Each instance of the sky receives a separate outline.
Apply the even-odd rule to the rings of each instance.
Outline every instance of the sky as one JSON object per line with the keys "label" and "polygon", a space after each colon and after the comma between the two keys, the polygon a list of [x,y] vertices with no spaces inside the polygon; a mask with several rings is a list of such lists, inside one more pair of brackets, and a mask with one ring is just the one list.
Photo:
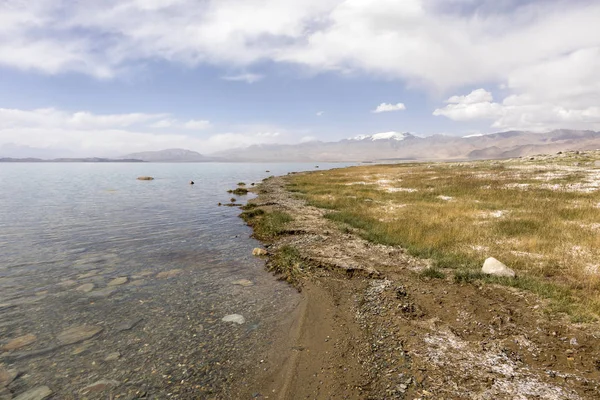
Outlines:
{"label": "sky", "polygon": [[394,131],[426,136],[437,134],[460,136],[517,129],[542,132],[560,128],[600,130],[600,0],[100,0],[0,0],[0,156],[31,154],[54,156],[116,156],[139,151],[184,148],[208,154],[226,149],[257,144],[335,141],[360,135]]}

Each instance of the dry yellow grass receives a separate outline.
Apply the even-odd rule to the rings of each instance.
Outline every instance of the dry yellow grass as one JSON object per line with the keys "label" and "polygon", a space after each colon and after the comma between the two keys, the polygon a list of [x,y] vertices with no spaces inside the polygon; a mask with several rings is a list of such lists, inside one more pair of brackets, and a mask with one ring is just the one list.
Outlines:
{"label": "dry yellow grass", "polygon": [[497,281],[533,291],[552,300],[555,308],[569,312],[577,319],[600,316],[600,164],[600,151],[581,154],[570,153],[549,157],[538,157],[534,159],[454,163],[378,165],[331,170],[292,177],[289,189],[305,196],[311,204],[332,210],[328,217],[345,229],[353,229],[367,239],[375,242],[401,246],[416,256],[432,259],[437,267],[454,269],[458,280],[467,277],[484,278],[476,274],[486,257],[495,257],[516,270],[521,277],[512,281]]}

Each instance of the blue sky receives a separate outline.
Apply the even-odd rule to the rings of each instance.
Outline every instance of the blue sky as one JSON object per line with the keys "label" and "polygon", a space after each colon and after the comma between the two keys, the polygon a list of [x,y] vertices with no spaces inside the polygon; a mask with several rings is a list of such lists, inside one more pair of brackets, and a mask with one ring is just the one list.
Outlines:
{"label": "blue sky", "polygon": [[560,128],[600,130],[600,5],[597,1],[435,0],[128,0],[89,1],[36,0],[28,1],[0,1],[0,157],[17,147],[42,148],[49,155],[115,155],[180,146],[205,153],[260,143],[295,143],[308,140],[328,141],[387,131],[409,131],[422,136],[436,134],[461,135],[515,129],[542,131]]}

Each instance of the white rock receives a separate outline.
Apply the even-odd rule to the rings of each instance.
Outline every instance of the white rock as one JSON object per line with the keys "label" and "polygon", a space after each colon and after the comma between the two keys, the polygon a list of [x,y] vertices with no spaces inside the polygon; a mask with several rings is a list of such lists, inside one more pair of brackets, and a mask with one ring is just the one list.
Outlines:
{"label": "white rock", "polygon": [[261,256],[266,255],[268,254],[266,250],[259,248],[254,248],[252,254],[255,256]]}
{"label": "white rock", "polygon": [[222,319],[223,322],[233,322],[239,324],[243,324],[245,323],[245,319],[242,315],[236,314],[232,314],[224,317]]}
{"label": "white rock", "polygon": [[501,262],[494,258],[492,257],[486,259],[482,268],[482,272],[486,274],[505,277],[515,277],[516,275],[514,271]]}

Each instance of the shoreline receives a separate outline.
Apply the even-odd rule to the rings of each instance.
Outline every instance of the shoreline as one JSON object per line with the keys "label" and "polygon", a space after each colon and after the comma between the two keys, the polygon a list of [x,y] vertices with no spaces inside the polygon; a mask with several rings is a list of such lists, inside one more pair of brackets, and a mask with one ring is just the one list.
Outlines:
{"label": "shoreline", "polygon": [[294,247],[300,256],[297,284],[302,290],[302,305],[296,317],[294,332],[289,332],[277,350],[282,363],[274,366],[268,378],[259,380],[262,393],[278,399],[305,398],[478,398],[593,399],[600,393],[600,356],[596,325],[578,325],[543,314],[544,302],[532,294],[494,285],[474,285],[424,277],[419,273],[428,267],[428,261],[409,256],[401,248],[369,243],[350,231],[342,231],[331,221],[324,218],[325,210],[309,206],[284,188],[289,176],[269,178],[255,188],[258,197],[248,202],[267,213],[278,211],[292,215],[293,220],[266,245],[268,252],[267,267],[271,266],[283,247]]}

